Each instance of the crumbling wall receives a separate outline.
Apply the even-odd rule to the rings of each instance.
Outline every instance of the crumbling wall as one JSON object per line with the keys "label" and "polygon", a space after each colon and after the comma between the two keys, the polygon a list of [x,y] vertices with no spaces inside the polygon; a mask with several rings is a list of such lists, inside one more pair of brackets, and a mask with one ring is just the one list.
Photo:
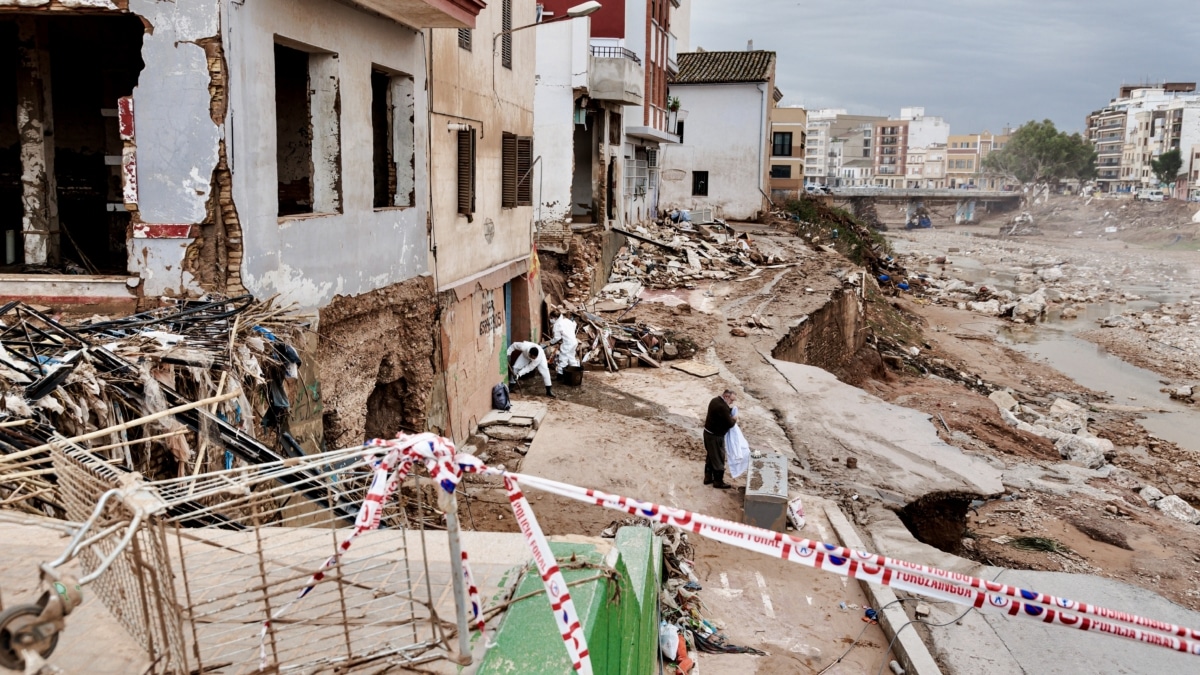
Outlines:
{"label": "crumbling wall", "polygon": [[322,384],[323,423],[326,442],[329,448],[346,447],[363,441],[368,430],[379,432],[384,426],[396,427],[389,432],[425,431],[431,391],[435,380],[434,358],[439,317],[434,286],[431,277],[419,277],[357,296],[338,296],[319,312],[319,377]]}
{"label": "crumbling wall", "polygon": [[862,304],[854,289],[846,289],[833,295],[827,303],[794,326],[772,351],[773,358],[819,367],[833,374],[849,384],[857,384],[868,376],[882,374],[882,362],[877,352],[866,343],[868,332]]}

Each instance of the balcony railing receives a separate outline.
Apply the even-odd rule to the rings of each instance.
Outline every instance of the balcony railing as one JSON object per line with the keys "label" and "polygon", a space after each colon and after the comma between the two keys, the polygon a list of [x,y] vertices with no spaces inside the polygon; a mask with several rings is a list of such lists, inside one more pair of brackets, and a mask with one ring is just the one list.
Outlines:
{"label": "balcony railing", "polygon": [[636,53],[628,49],[622,47],[606,46],[591,46],[591,52],[592,56],[598,58],[622,58],[631,60],[642,66],[642,62]]}

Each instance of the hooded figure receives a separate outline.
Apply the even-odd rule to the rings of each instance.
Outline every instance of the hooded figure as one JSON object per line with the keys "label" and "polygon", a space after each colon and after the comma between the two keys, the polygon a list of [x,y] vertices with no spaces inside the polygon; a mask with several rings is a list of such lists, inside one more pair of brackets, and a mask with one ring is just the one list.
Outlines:
{"label": "hooded figure", "polygon": [[[514,380],[519,382],[520,378],[536,369],[542,376],[548,397],[553,397],[551,378],[545,352],[538,344],[530,342],[515,342],[509,346],[507,353],[509,360],[511,371],[514,376]],[[516,356],[514,364],[514,355]]]}
{"label": "hooded figure", "polygon": [[553,324],[553,339],[549,344],[553,345],[561,343],[556,360],[556,371],[560,376],[566,367],[571,366],[578,367],[580,364],[576,355],[578,345],[577,334],[577,324],[566,316],[560,314]]}

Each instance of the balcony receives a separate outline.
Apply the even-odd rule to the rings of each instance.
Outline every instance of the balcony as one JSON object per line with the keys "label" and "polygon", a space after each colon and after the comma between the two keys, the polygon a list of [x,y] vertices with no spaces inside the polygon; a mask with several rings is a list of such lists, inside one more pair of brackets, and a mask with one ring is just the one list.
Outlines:
{"label": "balcony", "polygon": [[416,29],[433,28],[475,28],[477,15],[485,8],[486,4],[483,0],[348,0],[348,2],[402,24]]}
{"label": "balcony", "polygon": [[678,45],[676,36],[673,34],[668,34],[668,70],[673,76],[679,72],[678,59]]}
{"label": "balcony", "polygon": [[635,53],[622,47],[592,46],[589,71],[589,87],[591,99],[615,102],[627,105],[641,106],[644,101],[644,86],[645,74],[641,61]]}

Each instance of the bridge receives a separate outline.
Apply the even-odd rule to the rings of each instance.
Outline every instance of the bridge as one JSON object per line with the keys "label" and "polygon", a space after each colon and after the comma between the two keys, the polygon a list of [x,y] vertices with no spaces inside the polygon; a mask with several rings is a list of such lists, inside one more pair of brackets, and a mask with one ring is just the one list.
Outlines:
{"label": "bridge", "polygon": [[920,189],[869,187],[831,188],[832,199],[836,205],[846,208],[860,216],[876,215],[880,221],[890,225],[902,225],[919,212],[924,211],[936,216],[951,218],[956,223],[978,221],[983,214],[1000,213],[1017,209],[1020,205],[1024,193],[1013,191],[995,191],[968,189]]}

